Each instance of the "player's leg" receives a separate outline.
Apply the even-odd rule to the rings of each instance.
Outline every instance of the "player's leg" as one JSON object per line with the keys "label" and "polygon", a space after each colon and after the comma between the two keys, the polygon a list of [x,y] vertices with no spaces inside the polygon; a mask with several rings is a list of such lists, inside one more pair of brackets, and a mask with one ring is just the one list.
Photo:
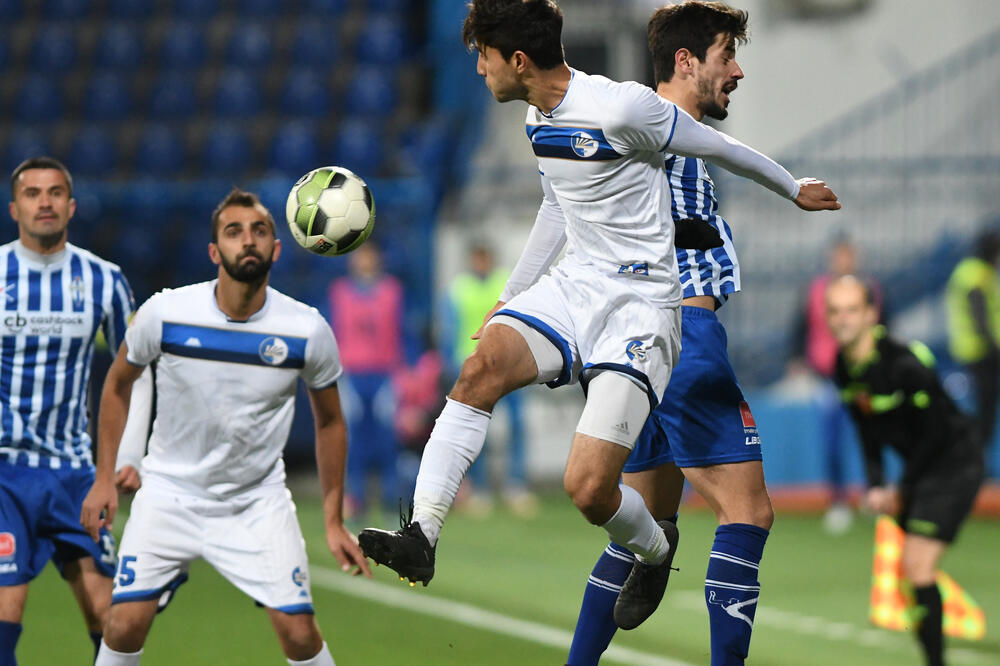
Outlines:
{"label": "player's leg", "polygon": [[[631,551],[615,543],[609,543],[598,559],[587,582],[567,662],[571,666],[597,665],[618,628],[614,620],[613,611],[620,590],[631,571],[635,558]],[[656,521],[675,520],[683,488],[684,478],[679,469],[670,461],[647,470],[622,474],[624,483],[639,491]],[[654,418],[649,418],[637,445],[637,451],[650,428]],[[625,467],[632,464],[636,451]]]}
{"label": "player's leg", "polygon": [[145,642],[156,614],[158,600],[154,598],[144,600],[113,603],[108,613],[103,632],[103,641],[94,666],[135,666],[139,664]]}
{"label": "player's leg", "polygon": [[0,666],[12,666],[16,665],[15,649],[22,630],[22,618],[28,591],[28,584],[22,584],[8,585],[0,587]]}
{"label": "player's leg", "polygon": [[309,613],[290,614],[268,607],[267,612],[289,664],[304,666],[334,666],[334,661],[327,645],[323,640],[313,614]]}
{"label": "player's leg", "polygon": [[95,650],[95,657],[100,647],[104,624],[107,618],[111,600],[112,588],[112,579],[97,567],[93,559],[89,557],[83,557],[66,563],[63,567],[62,574],[69,584],[80,608]]}
{"label": "player's leg", "polygon": [[928,666],[939,666],[943,665],[942,600],[936,581],[937,565],[946,547],[945,541],[914,534],[908,533],[903,541],[902,564],[904,576],[913,584],[917,605],[922,608],[920,623],[917,634],[926,656]]}

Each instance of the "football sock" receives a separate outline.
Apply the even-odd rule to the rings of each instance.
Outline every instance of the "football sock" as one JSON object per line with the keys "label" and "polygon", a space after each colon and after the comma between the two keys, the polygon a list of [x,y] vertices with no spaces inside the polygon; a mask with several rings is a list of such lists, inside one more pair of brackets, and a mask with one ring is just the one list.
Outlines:
{"label": "football sock", "polygon": [[22,623],[17,623],[4,621],[0,621],[0,666],[16,666],[17,663],[15,653],[15,649],[22,630]]}
{"label": "football sock", "polygon": [[335,666],[334,660],[329,650],[327,643],[325,641],[319,653],[310,659],[301,661],[296,661],[291,659],[287,659],[288,664],[295,666]]}
{"label": "football sock", "polygon": [[[634,555],[625,548],[614,543],[610,543],[597,561],[588,580],[583,599],[567,662],[568,666],[596,666],[617,630],[613,615],[614,606],[621,588],[632,568],[634,561]],[[670,520],[676,523],[677,519],[676,515]]]}
{"label": "football sock", "polygon": [[669,546],[662,530],[648,510],[642,497],[637,491],[623,484],[619,487],[622,495],[621,503],[615,514],[602,526],[608,533],[612,542],[625,546],[634,553],[640,561],[649,564],[658,564],[664,561],[669,552]]}
{"label": "football sock", "polygon": [[710,557],[705,583],[705,595],[709,616],[711,643],[711,666],[742,666],[748,654],[755,613],[760,592],[758,577],[759,564],[769,531],[750,524],[735,523],[718,526]]}
{"label": "football sock", "polygon": [[100,648],[102,641],[102,632],[88,632],[94,646],[94,655],[95,661]]}
{"label": "football sock", "polygon": [[119,652],[112,649],[102,640],[101,646],[96,660],[94,666],[139,666],[143,649],[131,653]]}
{"label": "football sock", "polygon": [[436,544],[445,518],[455,498],[462,480],[471,463],[478,457],[484,445],[491,414],[448,398],[446,404],[436,422],[422,456],[414,496],[414,508],[413,521],[419,523],[424,534],[432,545]]}
{"label": "football sock", "polygon": [[919,640],[925,652],[928,666],[943,666],[942,605],[942,601],[939,589],[935,582],[930,585],[914,589],[917,605],[923,609],[923,615],[917,632]]}

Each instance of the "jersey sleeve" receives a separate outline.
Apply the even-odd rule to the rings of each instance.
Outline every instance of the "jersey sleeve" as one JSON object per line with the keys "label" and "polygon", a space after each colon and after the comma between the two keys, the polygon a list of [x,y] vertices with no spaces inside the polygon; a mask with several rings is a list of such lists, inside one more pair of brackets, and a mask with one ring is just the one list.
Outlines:
{"label": "jersey sleeve", "polygon": [[671,153],[710,161],[735,174],[748,178],[786,198],[795,199],[799,192],[799,185],[791,174],[775,161],[735,139],[696,120],[683,110],[675,107],[675,125],[663,148]]}
{"label": "jersey sleeve", "polygon": [[936,404],[946,398],[936,373],[932,354],[923,344],[915,343],[895,359],[892,370],[894,381],[903,391],[904,398],[913,408],[913,418],[918,422],[914,431],[922,434],[921,440],[912,442],[910,452],[906,459],[903,474],[899,484],[911,487],[926,471],[931,462],[940,454],[941,450],[951,444],[951,438],[958,434],[950,432],[951,420],[942,416],[942,405]]}
{"label": "jersey sleeve", "polygon": [[139,308],[127,329],[124,336],[127,347],[127,361],[134,365],[146,366],[160,356],[161,349],[163,322],[162,308],[163,294],[159,293],[153,296]]}
{"label": "jersey sleeve", "polygon": [[128,326],[128,322],[135,310],[135,303],[132,291],[123,273],[119,270],[114,270],[113,274],[110,306],[102,324],[102,329],[108,344],[109,351],[113,357],[116,353],[125,337],[125,332]]}
{"label": "jersey sleeve", "polygon": [[543,199],[527,241],[520,257],[498,299],[505,302],[533,284],[547,271],[564,246],[566,239],[564,214],[548,179],[545,175],[540,173],[543,192]]}
{"label": "jersey sleeve", "polygon": [[312,332],[307,341],[305,353],[305,361],[301,376],[309,389],[320,389],[328,387],[334,384],[342,374],[342,367],[340,362],[339,351],[332,329],[319,313],[315,312],[315,324]]}
{"label": "jersey sleeve", "polygon": [[649,88],[636,82],[626,82],[613,87],[607,91],[608,112],[604,128],[606,141],[620,154],[641,151],[660,152],[671,141],[679,115],[677,107],[672,103],[662,98]]}

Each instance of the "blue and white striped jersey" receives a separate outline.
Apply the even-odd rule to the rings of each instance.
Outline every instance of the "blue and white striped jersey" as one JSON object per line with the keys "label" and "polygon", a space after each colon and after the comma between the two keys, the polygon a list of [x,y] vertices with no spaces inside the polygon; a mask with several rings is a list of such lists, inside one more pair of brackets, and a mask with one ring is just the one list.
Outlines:
{"label": "blue and white striped jersey", "polygon": [[703,160],[675,155],[666,155],[665,168],[670,188],[672,217],[676,220],[689,219],[703,220],[719,231],[723,246],[706,251],[676,248],[680,281],[684,298],[702,295],[714,296],[719,306],[726,302],[730,294],[740,290],[740,270],[730,227],[718,213],[718,202],[715,195],[715,186],[707,171]]}
{"label": "blue and white striped jersey", "polygon": [[123,338],[134,304],[133,294],[119,267],[71,244],[54,255],[41,255],[25,248],[19,240],[0,246],[0,272],[2,297],[0,357],[0,461],[37,467],[60,468],[66,466],[76,468],[92,466],[91,441],[87,431],[87,393],[96,333],[102,328],[111,350],[116,351]]}

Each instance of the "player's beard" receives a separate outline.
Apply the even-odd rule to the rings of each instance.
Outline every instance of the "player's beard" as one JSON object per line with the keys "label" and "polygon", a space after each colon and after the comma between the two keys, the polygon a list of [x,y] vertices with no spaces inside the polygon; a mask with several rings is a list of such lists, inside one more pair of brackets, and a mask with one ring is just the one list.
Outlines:
{"label": "player's beard", "polygon": [[[254,252],[246,252],[239,256],[234,262],[230,262],[225,256],[220,253],[220,259],[222,267],[231,278],[239,282],[248,283],[254,283],[261,282],[268,274],[272,264],[273,260],[269,257],[265,259],[261,254]],[[256,262],[245,264],[240,262],[248,256],[252,256],[256,258]]]}
{"label": "player's beard", "polygon": [[703,115],[718,120],[724,120],[728,115],[728,110],[718,102],[718,96],[720,91],[715,89],[714,82],[707,80],[698,80],[699,107]]}

